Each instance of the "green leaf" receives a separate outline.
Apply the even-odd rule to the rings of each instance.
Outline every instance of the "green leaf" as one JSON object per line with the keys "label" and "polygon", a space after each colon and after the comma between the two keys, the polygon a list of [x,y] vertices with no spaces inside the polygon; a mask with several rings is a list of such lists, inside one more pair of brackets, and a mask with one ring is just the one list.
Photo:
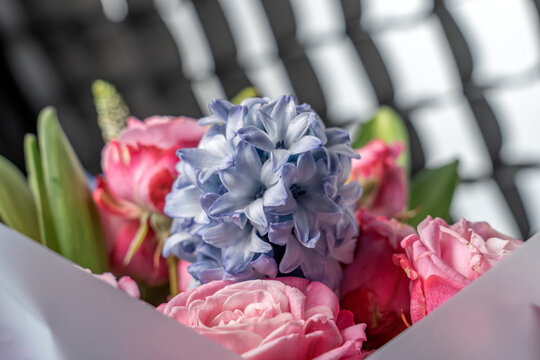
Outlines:
{"label": "green leaf", "polygon": [[105,142],[107,142],[117,137],[122,130],[126,127],[126,122],[129,115],[129,110],[122,97],[115,87],[111,84],[102,80],[96,80],[92,85],[92,91],[98,119],[98,124],[102,132],[102,136]]}
{"label": "green leaf", "polygon": [[45,246],[57,252],[60,252],[53,220],[45,186],[43,171],[37,140],[35,135],[31,134],[26,134],[24,141],[24,145],[26,165],[28,176],[28,182],[36,205],[41,241]]}
{"label": "green leaf", "polygon": [[60,253],[83,267],[88,268],[95,273],[101,273],[108,270],[108,264],[104,239],[97,211],[93,202],[84,171],[58,122],[55,110],[51,108],[46,108],[40,114],[38,121],[38,134],[43,170],[45,187],[57,236]]}
{"label": "green leaf", "polygon": [[409,171],[410,158],[409,149],[409,139],[407,129],[401,117],[393,110],[389,107],[383,105],[377,112],[373,118],[368,122],[362,125],[354,137],[352,144],[353,148],[357,149],[365,145],[372,140],[377,138],[388,144],[399,142],[405,144],[405,149],[397,160],[398,164],[402,166]]}
{"label": "green leaf", "polygon": [[454,192],[459,181],[458,168],[458,160],[441,167],[433,169],[425,169],[418,173],[412,180],[410,190],[410,209],[418,209],[416,216],[408,221],[409,225],[416,226],[429,215],[433,217],[440,217],[446,220],[450,220],[450,207]]}
{"label": "green leaf", "polygon": [[6,225],[35,240],[40,241],[40,235],[36,207],[31,193],[25,178],[21,171],[17,167],[4,157],[0,155],[0,216]]}
{"label": "green leaf", "polygon": [[230,103],[237,105],[241,103],[244,100],[248,98],[256,97],[259,95],[257,89],[253,87],[247,87],[242,90],[235,96],[233,98]]}

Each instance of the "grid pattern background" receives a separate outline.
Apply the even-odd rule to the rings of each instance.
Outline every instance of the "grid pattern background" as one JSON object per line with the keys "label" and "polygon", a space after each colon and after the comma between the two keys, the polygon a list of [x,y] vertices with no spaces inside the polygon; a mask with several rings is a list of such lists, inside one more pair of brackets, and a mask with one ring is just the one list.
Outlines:
{"label": "grid pattern background", "polygon": [[540,228],[540,0],[242,0],[1,0],[0,5],[0,43],[3,55],[0,61],[0,115],[2,119],[0,152],[22,166],[22,135],[28,131],[35,131],[35,116],[42,107],[51,104],[59,109],[62,123],[84,164],[92,172],[99,172],[99,152],[102,146],[89,89],[93,79],[102,78],[115,84],[123,94],[133,114],[141,118],[154,114],[182,114],[197,117],[207,113],[207,103],[214,98],[230,98],[246,86],[255,86],[262,95],[273,97],[292,92],[301,101],[310,103],[329,125],[344,126],[350,129],[363,122],[382,104],[392,106],[405,120],[410,134],[414,173],[425,166],[438,166],[459,157],[462,182],[457,190],[452,209],[453,216],[488,221],[501,231],[525,238]]}

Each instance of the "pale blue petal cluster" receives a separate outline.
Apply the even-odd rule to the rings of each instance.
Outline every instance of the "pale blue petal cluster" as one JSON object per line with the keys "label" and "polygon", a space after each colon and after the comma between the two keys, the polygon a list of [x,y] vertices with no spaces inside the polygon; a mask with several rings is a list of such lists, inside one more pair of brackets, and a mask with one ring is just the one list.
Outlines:
{"label": "pale blue petal cluster", "polygon": [[341,275],[341,263],[351,263],[359,227],[354,216],[354,205],[362,193],[358,182],[348,183],[351,159],[358,156],[350,145],[350,136],[345,130],[325,127],[319,116],[307,104],[297,105],[293,96],[282,96],[274,101],[267,98],[255,98],[244,100],[239,106],[219,99],[210,104],[212,115],[201,119],[200,125],[211,126],[197,148],[177,150],[181,161],[178,166],[179,176],[166,200],[165,213],[174,219],[171,234],[163,248],[163,256],[174,255],[193,263],[188,270],[201,283],[219,279],[243,280],[288,275],[303,276],[312,281],[321,281],[333,288],[338,286]]}

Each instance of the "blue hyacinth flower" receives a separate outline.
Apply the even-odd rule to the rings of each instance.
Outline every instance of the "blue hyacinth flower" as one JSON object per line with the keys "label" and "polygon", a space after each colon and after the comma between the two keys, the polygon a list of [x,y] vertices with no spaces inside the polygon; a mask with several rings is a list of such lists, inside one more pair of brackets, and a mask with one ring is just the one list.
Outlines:
{"label": "blue hyacinth flower", "polygon": [[269,153],[271,157],[273,171],[277,171],[281,166],[287,162],[290,156],[314,150],[320,148],[323,144],[322,140],[316,136],[308,135],[307,133],[311,125],[318,122],[314,112],[305,112],[298,114],[296,108],[293,96],[282,96],[277,102],[269,114],[263,111],[258,112],[259,118],[265,129],[263,130],[255,126],[247,126],[242,128],[237,131],[239,137],[257,148]]}
{"label": "blue hyacinth flower", "polygon": [[286,204],[288,196],[287,185],[280,175],[289,171],[285,166],[280,173],[273,173],[270,162],[263,163],[256,149],[242,140],[237,146],[235,161],[235,166],[219,173],[220,179],[227,192],[220,196],[209,209],[209,216],[220,217],[236,214],[244,214],[262,235],[266,234],[268,225],[265,211],[265,207],[278,207]]}
{"label": "blue hyacinth flower", "polygon": [[326,129],[320,117],[306,104],[296,105],[293,96],[287,95],[274,100],[263,98],[246,99],[239,105],[233,105],[226,101],[216,100],[210,104],[211,116],[201,119],[199,123],[210,127],[196,149],[179,149],[179,176],[166,199],[165,213],[174,219],[170,238],[165,241],[163,256],[174,255],[194,263],[188,268],[193,277],[202,283],[220,279],[231,279],[237,281],[291,274],[303,276],[312,281],[321,281],[334,288],[339,284],[342,263],[350,262],[358,233],[358,225],[354,216],[354,206],[361,193],[359,183],[347,183],[351,168],[350,160],[358,155],[350,146],[350,135],[342,129]]}

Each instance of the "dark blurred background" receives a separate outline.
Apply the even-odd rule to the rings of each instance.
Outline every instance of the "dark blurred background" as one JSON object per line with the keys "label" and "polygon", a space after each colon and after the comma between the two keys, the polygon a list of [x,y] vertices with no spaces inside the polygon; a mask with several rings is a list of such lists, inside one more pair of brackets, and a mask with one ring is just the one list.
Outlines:
{"label": "dark blurred background", "polygon": [[0,0],[0,153],[24,169],[22,141],[25,132],[35,132],[37,114],[44,106],[53,105],[58,109],[61,122],[85,167],[93,173],[99,172],[100,151],[103,146],[90,91],[91,82],[99,78],[112,82],[123,95],[133,115],[142,118],[156,114],[198,117],[208,113],[207,103],[215,98],[231,98],[246,86],[255,86],[263,96],[275,97],[284,93],[294,93],[301,102],[309,102],[329,125],[343,126],[353,130],[383,104],[393,107],[406,121],[412,141],[413,173],[426,166],[438,166],[459,157],[462,182],[457,191],[452,208],[452,216],[488,221],[499,230],[515,236],[525,237],[540,229],[540,0],[219,0]]}

